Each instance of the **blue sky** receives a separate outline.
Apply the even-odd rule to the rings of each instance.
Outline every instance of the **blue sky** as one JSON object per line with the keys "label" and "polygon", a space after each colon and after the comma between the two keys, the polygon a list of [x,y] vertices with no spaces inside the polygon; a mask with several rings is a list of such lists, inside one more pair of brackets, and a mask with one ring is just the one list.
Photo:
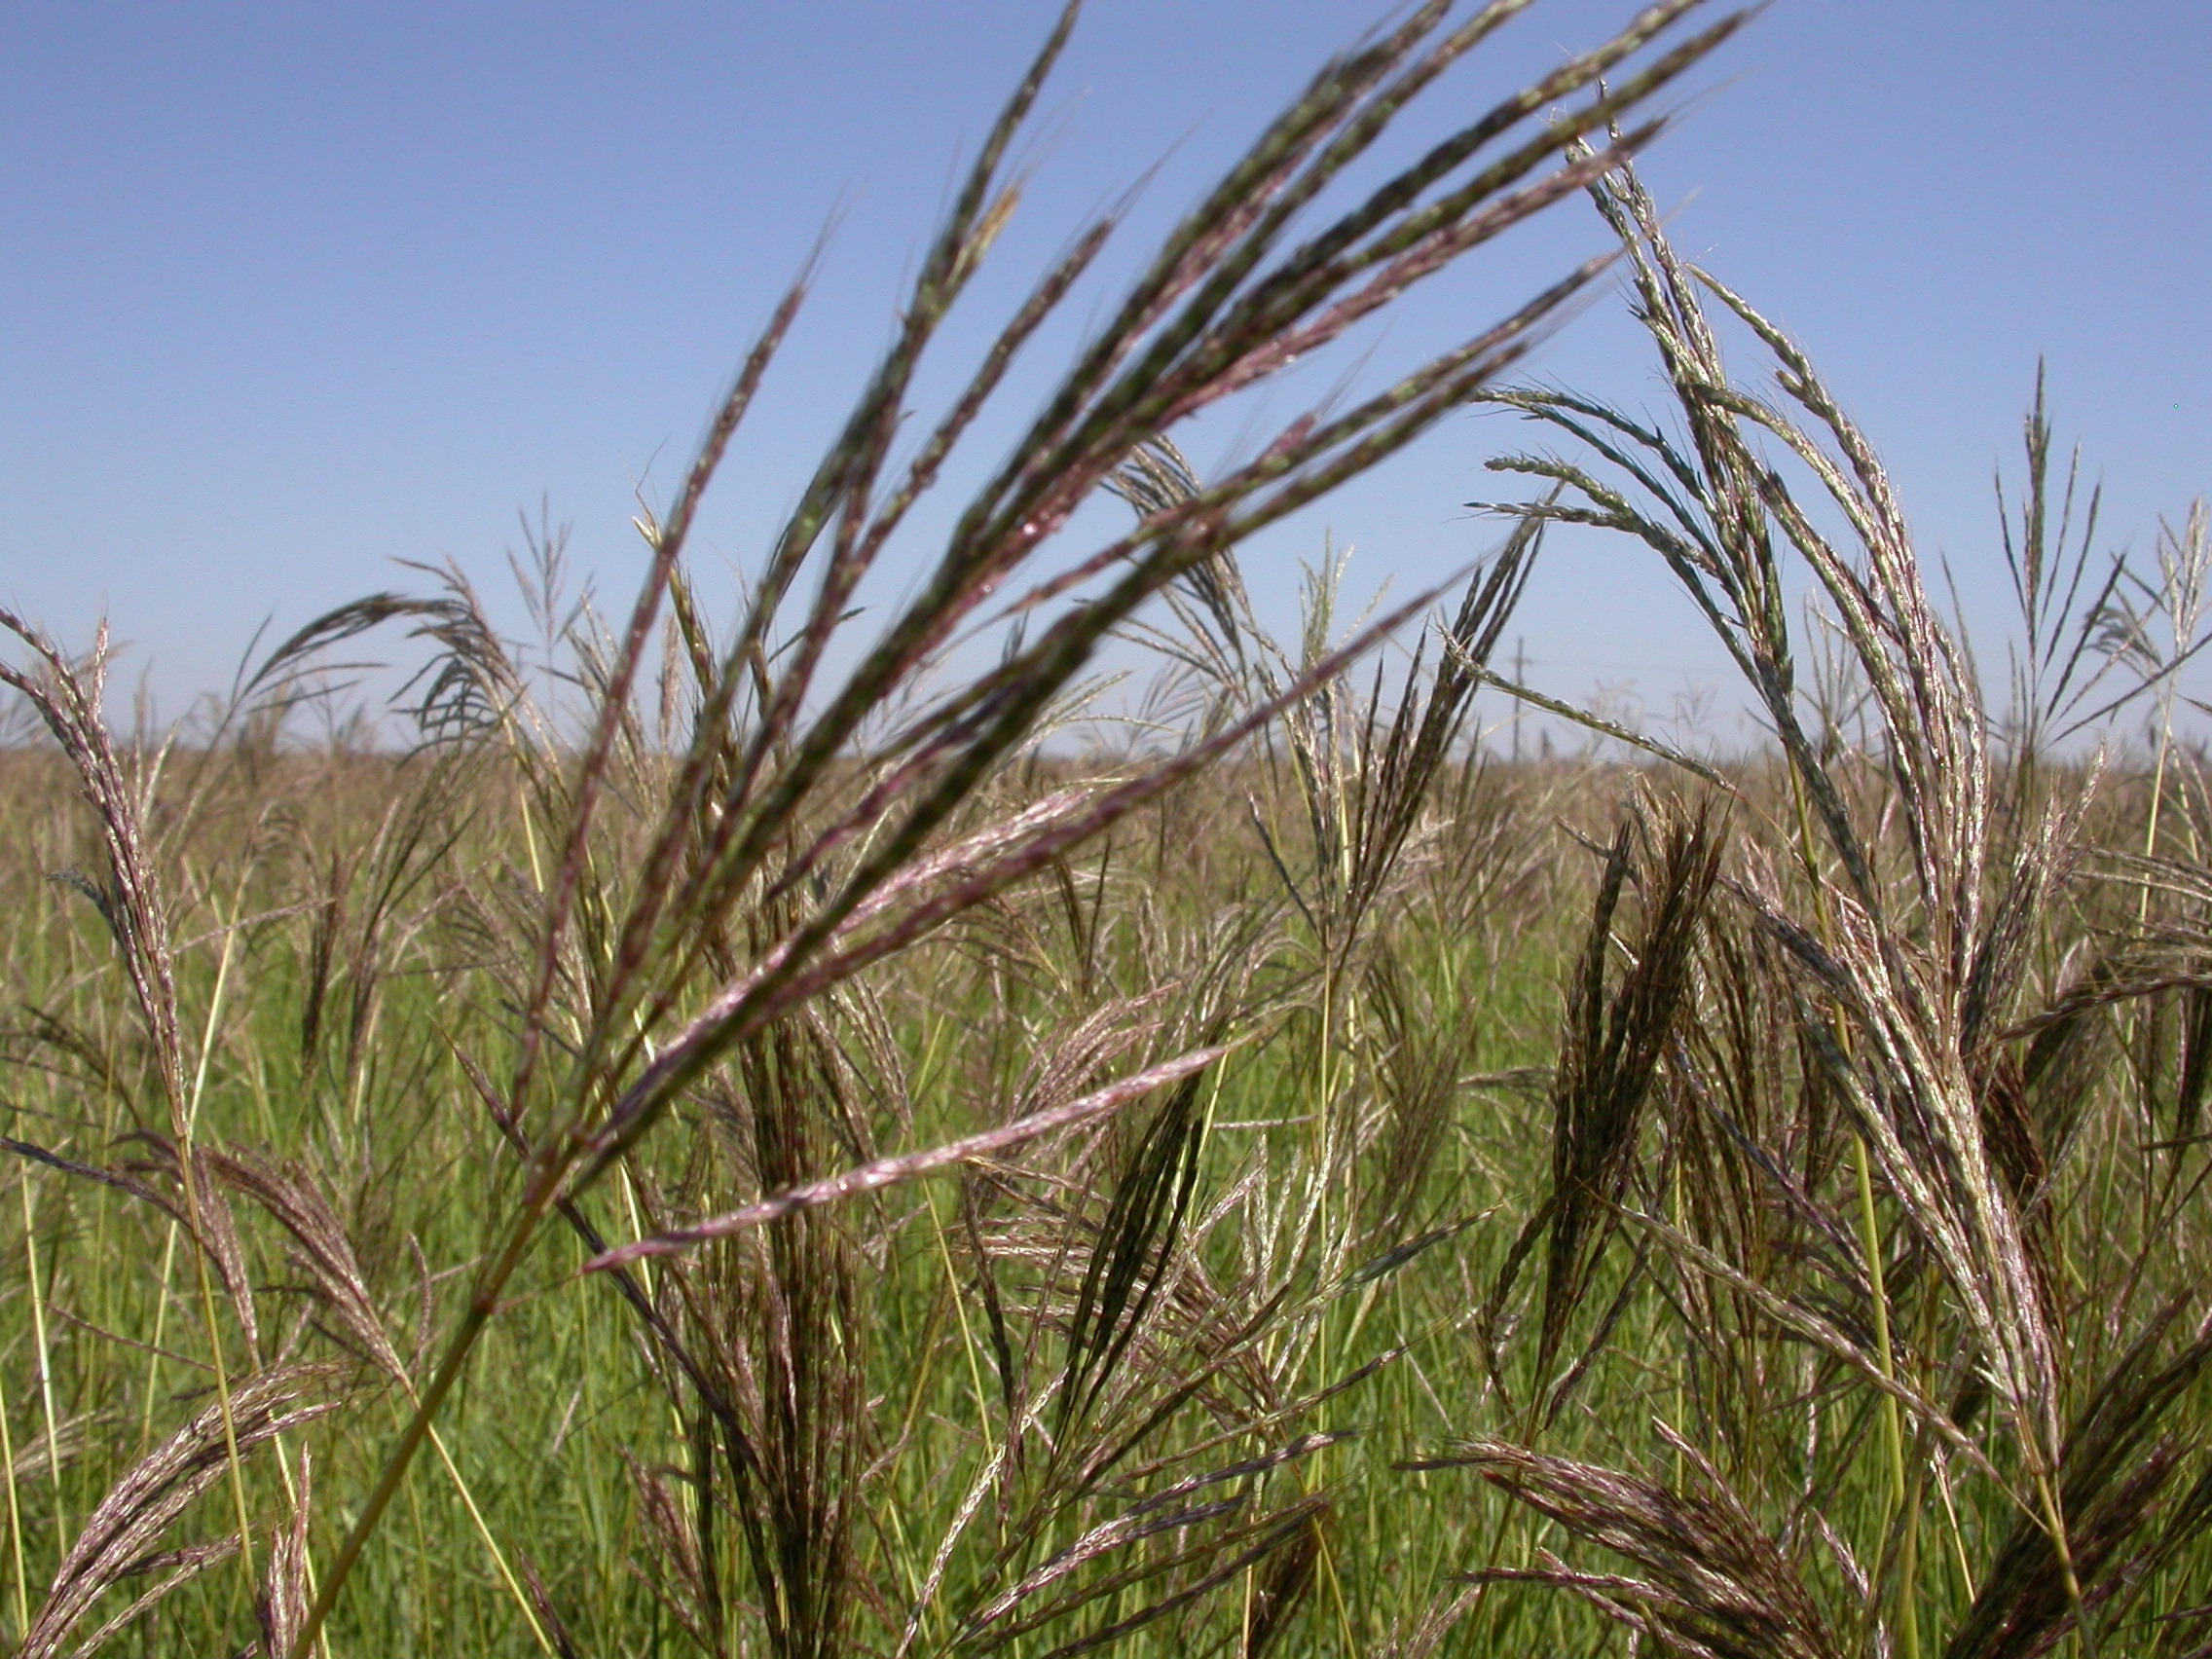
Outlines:
{"label": "blue sky", "polygon": [[[608,599],[625,603],[639,563],[632,493],[664,498],[750,336],[833,218],[821,278],[768,399],[721,483],[699,551],[725,603],[866,369],[956,172],[1056,10],[1039,0],[734,0],[719,5],[116,5],[10,7],[0,49],[0,598],[81,645],[103,610],[167,713],[223,682],[264,616],[281,632],[350,596],[414,580],[389,561],[453,559],[497,591],[521,510],[545,500]],[[2044,355],[2060,434],[2107,488],[2102,541],[2140,551],[2212,481],[2212,103],[2201,94],[2212,9],[2169,0],[1779,0],[1671,98],[1684,118],[1643,165],[1681,245],[1797,336],[1882,452],[1929,553],[1949,558],[1986,655],[2001,638],[1992,470],[2018,475],[2018,420]],[[1112,270],[1124,272],[1325,57],[1383,13],[1354,0],[1091,0],[1028,149],[1035,178],[949,346],[947,367],[1083,222],[1151,171]],[[1531,435],[1494,413],[1453,420],[1412,453],[1250,550],[1246,578],[1278,620],[1326,535],[1354,545],[1352,594],[1440,577],[1497,539],[1461,502],[1500,491],[1481,463]],[[1632,545],[1563,539],[1540,571],[1522,622],[1533,678],[1564,694],[1623,699],[1656,720],[1723,671],[1687,608]],[[1578,200],[1468,260],[1331,365],[1190,435],[1203,467],[1343,381],[1359,387],[1486,325],[1605,240]],[[1627,18],[1627,5],[1541,0],[1427,98],[1393,154],[1403,155]],[[1530,373],[1638,406],[1660,402],[1650,353],[1609,292],[1546,348]],[[1012,391],[1016,415],[1112,297],[1111,280],[1088,289]]]}

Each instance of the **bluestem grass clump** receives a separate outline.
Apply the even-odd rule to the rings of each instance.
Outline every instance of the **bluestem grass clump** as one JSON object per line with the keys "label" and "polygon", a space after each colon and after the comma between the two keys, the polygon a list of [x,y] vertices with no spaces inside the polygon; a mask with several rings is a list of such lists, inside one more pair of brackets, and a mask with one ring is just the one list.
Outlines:
{"label": "bluestem grass clump", "polygon": [[[1670,1065],[1662,1126],[1614,1153],[1641,1169],[1612,1179],[1606,1208],[1671,1258],[1695,1353],[1708,1427],[1752,1428],[1754,1353],[1778,1337],[1805,1345],[1803,1474],[1792,1492],[1781,1448],[1764,1475],[1777,1537],[1834,1556],[1847,1609],[1817,1614],[1785,1575],[1761,1593],[1708,1561],[1685,1502],[1633,1477],[1506,1451],[1474,1455],[1494,1481],[1587,1541],[1693,1577],[1631,1582],[1553,1563],[1532,1571],[1485,1567],[1479,1583],[1540,1579],[1572,1591],[1681,1652],[1800,1641],[1825,1652],[1840,1628],[1910,1655],[1947,1624],[1949,1653],[2044,1652],[2064,1639],[2093,1654],[2110,1609],[2172,1559],[2154,1538],[2193,1539],[2203,1521],[2193,1498],[2161,1505],[2179,1445],[2155,1426],[2188,1395],[2203,1361],[2195,1344],[2159,1355],[2181,1305],[2137,1314],[2081,1299],[2074,1251],[2111,1246],[2067,1237],[2062,1211],[2090,1197],[2066,1169],[2089,1109],[2083,1074],[2056,1062],[2087,1009],[2121,1010],[2148,990],[2108,966],[2038,994],[2034,958],[2076,878],[2097,775],[2050,767],[2046,748],[2158,685],[2196,650],[2194,607],[2180,599],[2174,643],[2125,663],[2125,563],[2092,573],[2093,501],[2077,549],[2063,553],[2073,490],[2050,535],[2043,386],[2028,423],[2029,490],[2020,540],[2005,535],[2025,627],[2009,799],[2001,799],[1997,733],[1968,653],[1930,597],[1906,523],[1871,444],[1836,404],[1802,350],[1718,279],[1678,260],[1632,166],[1591,192],[1629,255],[1637,314],[1655,342],[1682,421],[1680,437],[1571,392],[1495,394],[1575,440],[1590,460],[1519,455],[1491,463],[1555,487],[1525,519],[1604,526],[1658,552],[1722,639],[1761,706],[1785,762],[1785,803],[1762,857],[1729,884],[1743,940],[1716,931]],[[1872,1388],[1885,1488],[1875,1525],[1854,1541],[1815,1515],[1843,1474],[1820,1469],[1822,1369]],[[1783,574],[1789,556],[1809,571],[1825,621],[1846,645],[1841,682],[1867,713],[1873,743],[1852,751],[1808,719]],[[1726,368],[1711,303],[1772,357],[1780,400],[1747,389]],[[1981,1480],[2013,1519],[1993,1562],[1977,1567],[1959,1489]],[[1714,1474],[1720,1441],[1698,1448],[1661,1426],[1679,1457]],[[1801,504],[1777,456],[1810,475],[1825,514]],[[2167,587],[2193,594],[2188,560],[2169,560]],[[2084,716],[2079,710],[2116,673],[2122,690]],[[2083,1324],[2124,1345],[2101,1363]],[[1650,1513],[1685,1519],[1671,1547]],[[1556,1346],[1548,1302],[1538,1374]],[[1728,1301],[1730,1341],[1711,1336]]]}
{"label": "bluestem grass clump", "polygon": [[[1676,258],[1631,165],[1637,105],[1736,25],[1681,36],[1674,4],[1493,110],[1333,218],[1318,213],[1407,103],[1520,7],[1420,7],[1327,68],[1156,254],[886,616],[854,614],[1022,348],[1082,281],[1114,226],[1087,229],[940,409],[912,409],[917,366],[1017,202],[1006,160],[1070,18],[991,131],[848,419],[723,619],[685,548],[806,292],[772,315],[648,544],[642,596],[613,620],[566,586],[561,533],[530,524],[517,571],[538,638],[510,642],[459,569],[327,612],[260,653],[194,735],[129,745],[100,721],[101,672],[1,612],[25,660],[0,669],[59,752],[0,753],[0,885],[18,899],[0,1058],[12,1194],[1,1191],[0,1364],[0,1622],[18,1650],[498,1651],[830,1655],[1589,1651],[1991,1656],[2195,1651],[2212,1595],[2204,1190],[2212,1080],[2212,809],[2180,679],[2203,637],[2204,516],[2167,533],[2147,575],[2072,530],[2040,394],[2007,537],[2021,615],[2010,708],[1991,704],[1874,453],[1799,349],[1740,296]],[[1208,477],[1177,446],[1178,423],[1273,373],[1556,197],[1594,196],[1681,417],[1673,430],[1581,396],[1497,384],[1603,260],[1373,399],[1296,418]],[[1553,522],[1604,525],[1661,556],[1730,648],[1774,734],[1773,755],[1720,765],[1504,680],[1493,661]],[[1503,460],[1541,490],[1474,573],[1344,632],[1326,560],[1294,634],[1263,628],[1242,538],[1482,397],[1522,409],[1575,448]],[[1152,748],[1084,750],[1061,719],[1109,636],[1151,647],[1162,671]],[[1486,684],[1635,744],[1638,759],[1498,756],[1477,724]],[[408,636],[399,751],[365,751],[336,713],[376,631]],[[2148,757],[2076,758],[2070,725],[2154,711]],[[1053,540],[1100,489],[1134,516],[1088,549]],[[1009,621],[995,664],[954,675],[961,643]],[[1779,371],[1756,390],[1721,355],[1741,335]]]}
{"label": "bluestem grass clump", "polygon": [[[53,724],[108,828],[104,910],[124,950],[171,1109],[157,1152],[236,1309],[239,1340],[221,1330],[203,1280],[203,1338],[227,1395],[225,1350],[260,1344],[246,1270],[206,1178],[251,1198],[286,1236],[335,1327],[407,1401],[404,1425],[300,1612],[294,1587],[270,1598],[269,1639],[313,1650],[552,1217],[578,1233],[634,1311],[692,1444],[689,1626],[718,1650],[729,1638],[715,1517],[736,1518],[764,1641],[778,1654],[843,1651],[854,1613],[856,1486],[868,1462],[858,1301],[865,1261],[841,1206],[860,1194],[1110,1117],[1164,1088],[1166,1103],[1122,1164],[1097,1240],[1044,1274],[1035,1316],[1069,1326],[1053,1433],[1102,1434],[1100,1414],[1160,1342],[1150,1328],[1201,1314],[1186,1272],[1208,1066],[1232,1051],[1212,971],[1190,980],[1174,1018],[1147,1015],[1126,1050],[1136,1069],[939,1153],[880,1156],[860,1090],[898,1087],[890,1051],[858,1067],[866,977],[1070,855],[1298,707],[1426,600],[1303,662],[1207,738],[1165,762],[1060,790],[993,816],[988,792],[1109,633],[1181,580],[1231,627],[1226,555],[1246,537],[1393,454],[1490,383],[1604,266],[1597,260],[1377,395],[1297,420],[1206,486],[1142,499],[1136,529],[1051,574],[1040,555],[1079,506],[1191,418],[1309,354],[1511,226],[1590,183],[1663,129],[1657,118],[1575,154],[1735,30],[1738,13],[1688,35],[1675,28],[1696,0],[1671,0],[1466,125],[1314,230],[1302,223],[1413,100],[1521,7],[1493,4],[1462,19],[1437,0],[1330,63],[1159,249],[1000,467],[968,502],[914,593],[833,683],[827,673],[856,592],[998,390],[1009,362],[1074,289],[1116,227],[1092,224],[1016,308],[969,379],[898,460],[916,367],[1019,200],[1006,158],[1076,19],[1071,4],[987,136],[901,310],[898,334],[763,559],[728,636],[716,641],[683,562],[697,515],[805,295],[795,283],[749,354],[668,512],[643,519],[649,568],[634,607],[612,633],[570,633],[593,710],[573,750],[540,713],[463,578],[428,601],[382,593],[307,623],[243,678],[231,707],[258,734],[276,730],[328,649],[396,622],[434,647],[410,713],[440,759],[360,875],[334,862],[313,912],[300,1059],[316,1066],[334,982],[351,994],[344,1088],[365,1087],[396,938],[388,919],[469,829],[466,801],[501,750],[519,781],[530,860],[501,900],[441,893],[422,909],[531,943],[499,952],[501,1058],[450,1039],[451,1057],[515,1160],[459,1308],[425,1366],[403,1362],[358,1280],[361,1254],[314,1185],[239,1151],[203,1151],[177,1007],[164,897],[98,720],[98,689],[8,617],[49,665],[44,682],[8,671]],[[1520,579],[1518,559],[1471,596],[1425,719],[1388,733],[1339,907],[1352,927],[1401,846]],[[1224,1528],[1135,1629],[1233,1576],[1213,1560],[1312,1562],[1311,1498]],[[915,696],[955,636],[1008,602],[1038,621],[992,669],[937,696]],[[662,728],[687,704],[689,736],[665,757],[645,744],[638,707],[655,640],[662,640]],[[1080,1497],[1139,1441],[1105,1458],[1055,1448],[1047,1507]],[[669,1164],[646,1153],[673,1112],[708,1108],[714,1131]],[[610,1183],[651,1240],[611,1250],[587,1210]],[[483,1528],[486,1549],[541,1646],[555,1631]],[[762,1195],[721,1222],[683,1218],[713,1192]],[[240,1453],[224,1407],[241,1546],[250,1532]],[[1298,1567],[1258,1601],[1270,1629],[1307,1572]],[[648,1278],[628,1263],[726,1238]],[[1249,1366],[1253,1313],[1213,1363]],[[656,1514],[682,1509],[647,1479]]]}

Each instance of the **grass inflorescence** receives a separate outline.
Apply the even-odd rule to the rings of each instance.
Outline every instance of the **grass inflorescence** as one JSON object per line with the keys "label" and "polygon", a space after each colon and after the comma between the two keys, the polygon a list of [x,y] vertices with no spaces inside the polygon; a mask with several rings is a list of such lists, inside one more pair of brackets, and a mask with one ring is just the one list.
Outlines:
{"label": "grass inflorescence", "polygon": [[[981,147],[867,385],[725,622],[685,557],[698,512],[805,297],[795,284],[739,371],[672,506],[643,520],[647,573],[626,614],[562,601],[560,537],[533,536],[540,660],[503,636],[459,571],[330,610],[251,660],[210,722],[126,742],[104,721],[105,638],[80,660],[8,611],[1,676],[51,739],[0,752],[9,1000],[1,1018],[0,1625],[9,1651],[861,1655],[1597,1651],[1891,1659],[2202,1652],[2212,1601],[2212,1236],[2202,1190],[2212,1166],[2212,801],[2175,681],[2204,638],[2205,515],[2164,533],[2154,571],[2106,561],[2056,474],[2039,385],[2022,500],[2000,500],[2022,634],[2002,704],[1938,604],[1876,453],[1793,341],[1670,246],[1632,161],[1662,124],[1639,111],[1739,23],[1675,0],[1379,182],[1346,190],[1392,119],[1518,7],[1424,5],[1328,66],[1150,260],[887,617],[852,601],[1115,227],[1080,234],[941,408],[913,407],[916,368],[1016,203],[1006,158],[1074,20],[1071,7]],[[1553,522],[1612,529],[1663,560],[1724,642],[1775,743],[1725,765],[1661,745],[1503,762],[1474,723],[1508,682],[1493,660]],[[1322,574],[1297,640],[1261,626],[1238,554],[1244,540],[1478,400],[1518,408],[1560,445],[1492,463],[1545,484],[1474,574],[1338,635]],[[1619,245],[1375,397],[1295,418],[1211,478],[1175,446],[1181,424],[1327,344],[1520,219],[1586,192]],[[1617,260],[1676,402],[1671,426],[1504,377],[1559,308]],[[377,632],[420,643],[400,748],[287,736]],[[1158,660],[1149,741],[1108,751],[1065,722],[1108,640]],[[1129,506],[1129,530],[1072,559],[1055,536],[1102,490]],[[2152,715],[2150,751],[2107,762],[2068,740],[2129,708]],[[997,661],[961,674],[961,641],[1011,616]],[[1731,371],[1724,337],[1770,361],[1771,386]]]}

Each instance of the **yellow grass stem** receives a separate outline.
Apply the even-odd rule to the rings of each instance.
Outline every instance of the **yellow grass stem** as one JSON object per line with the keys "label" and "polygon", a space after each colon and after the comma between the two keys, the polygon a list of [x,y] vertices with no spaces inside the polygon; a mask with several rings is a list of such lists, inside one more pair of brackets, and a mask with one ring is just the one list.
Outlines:
{"label": "yellow grass stem", "polygon": [[2035,1474],[2035,1489],[2043,1522],[2051,1542],[2074,1619],[2074,1634],[2078,1648],[2084,1659],[2096,1659],[2097,1649],[2068,1536],[2066,1522],[2051,1476],[2040,1467]]}
{"label": "yellow grass stem", "polygon": [[474,1496],[446,1445],[433,1425],[428,1430],[428,1439],[467,1515],[494,1565],[496,1572],[526,1622],[540,1650],[551,1656],[557,1652],[523,1588],[492,1531]]}
{"label": "yellow grass stem", "polygon": [[15,1471],[15,1454],[4,1368],[0,1368],[0,1478],[4,1478],[18,1639],[28,1632],[30,1618],[27,1601],[28,1576],[23,1547],[21,1512]]}
{"label": "yellow grass stem", "polygon": [[[1910,1488],[1905,1467],[1901,1408],[1894,1396],[1884,1393],[1879,1404],[1890,1490],[1886,1520],[1902,1528],[1899,1547],[1898,1614],[1899,1646],[1904,1659],[1919,1659],[1920,1649]],[[1876,1358],[1885,1379],[1899,1381],[1892,1337],[1884,1269],[1885,1247],[1880,1228],[1870,1169],[1871,1154],[1862,1137],[1856,1144],[1855,1168],[1862,1248],[1866,1260],[1876,1343]]]}
{"label": "yellow grass stem", "polygon": [[[194,1250],[199,1304],[216,1383],[230,1485],[239,1533],[239,1557],[248,1601],[257,1583],[251,1525],[232,1406],[230,1380],[216,1314],[206,1247]],[[210,995],[189,1093],[176,1120],[177,1167],[190,1225],[197,1238],[204,1226],[193,1142],[213,1047],[226,997],[237,932],[235,926],[223,923],[214,986]],[[234,923],[243,910],[245,877],[252,864],[243,860],[229,920]]]}
{"label": "yellow grass stem", "polygon": [[[27,1170],[18,1183],[24,1226],[27,1288],[32,1315],[34,1347],[44,1429],[48,1447],[49,1478],[54,1493],[55,1554],[65,1554],[70,1540],[61,1486],[62,1466],[58,1431],[58,1419],[53,1388],[52,1358],[46,1315],[44,1287],[36,1241],[36,1227]],[[13,1475],[9,1486],[13,1494]]]}

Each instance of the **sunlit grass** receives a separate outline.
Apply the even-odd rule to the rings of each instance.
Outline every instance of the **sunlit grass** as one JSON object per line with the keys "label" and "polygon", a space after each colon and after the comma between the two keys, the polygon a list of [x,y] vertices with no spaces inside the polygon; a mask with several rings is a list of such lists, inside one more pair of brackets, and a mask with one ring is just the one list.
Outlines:
{"label": "sunlit grass", "polygon": [[[1014,203],[1002,165],[1059,38],[994,129],[846,429],[726,621],[693,583],[687,531],[804,292],[796,287],[733,383],[627,615],[563,609],[554,537],[530,578],[554,660],[502,640],[465,580],[340,607],[255,657],[206,724],[126,743],[103,721],[103,651],[75,661],[20,617],[1,675],[52,741],[0,753],[0,1458],[7,1466],[0,1624],[17,1650],[387,1654],[1481,1653],[1661,1648],[1728,1658],[2196,1652],[2212,1589],[2204,1202],[2212,1068],[2205,782],[2171,687],[2202,639],[2206,521],[2192,514],[2140,582],[2067,534],[2039,396],[2012,561],[2025,629],[2008,700],[1994,700],[1928,587],[1878,457],[1794,344],[1668,246],[1614,125],[1735,25],[1670,45],[1671,6],[1296,242],[1292,218],[1484,27],[1430,9],[1326,70],[1166,246],[897,613],[860,622],[847,603],[1040,318],[1068,293],[1110,226],[1086,233],[947,409],[908,409],[912,369]],[[1171,431],[1550,201],[1588,189],[1612,230],[1677,406],[1673,429],[1501,378],[1593,266],[1377,399],[1291,423],[1220,479],[1196,475]],[[1664,559],[1719,632],[1777,738],[1774,755],[1727,768],[1654,747],[1511,765],[1484,755],[1473,712],[1502,694],[1493,652],[1554,520],[1606,525]],[[1237,542],[1481,397],[1522,408],[1563,446],[1496,462],[1547,486],[1474,575],[1346,635],[1324,574],[1294,641],[1255,621]],[[413,750],[304,743],[295,715],[355,640],[382,629],[424,654],[394,724]],[[1149,644],[1177,720],[1129,753],[1085,748],[1061,719],[1102,640]],[[2149,756],[2097,768],[2063,740],[2120,707],[2157,711]],[[1136,515],[1126,537],[1072,557],[1050,535],[1103,487]],[[975,679],[944,675],[945,647],[1017,600],[1027,622]],[[1721,360],[1724,330],[1778,371],[1755,387]],[[1794,569],[1811,573],[1818,621],[1781,603]]]}

